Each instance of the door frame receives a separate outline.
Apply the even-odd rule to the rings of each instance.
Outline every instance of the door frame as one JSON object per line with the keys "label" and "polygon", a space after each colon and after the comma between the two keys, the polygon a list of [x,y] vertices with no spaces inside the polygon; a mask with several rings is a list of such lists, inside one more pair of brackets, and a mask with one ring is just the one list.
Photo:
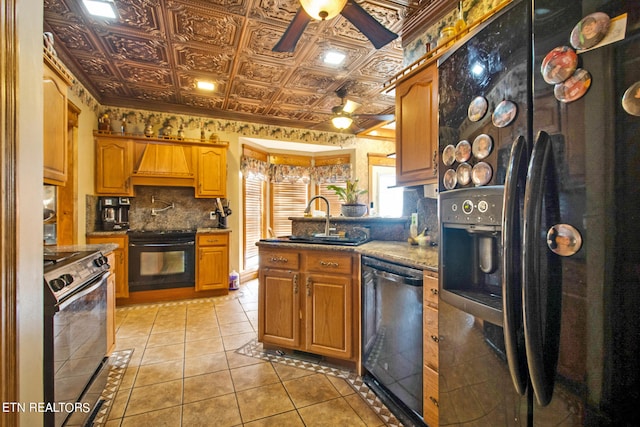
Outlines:
{"label": "door frame", "polygon": [[[17,237],[17,199],[16,195],[17,165],[17,81],[16,76],[18,68],[17,35],[17,10],[15,1],[6,1],[0,12],[0,30],[3,36],[0,40],[0,66],[3,70],[0,91],[0,103],[5,106],[0,118],[0,161],[2,167],[0,174],[0,188],[4,189],[0,202],[0,238],[2,243],[0,249],[0,283],[1,301],[0,306],[2,330],[0,349],[2,364],[0,375],[0,392],[2,402],[18,402],[17,317],[17,257],[16,253]],[[0,426],[19,425],[17,412],[11,411],[0,414]]]}

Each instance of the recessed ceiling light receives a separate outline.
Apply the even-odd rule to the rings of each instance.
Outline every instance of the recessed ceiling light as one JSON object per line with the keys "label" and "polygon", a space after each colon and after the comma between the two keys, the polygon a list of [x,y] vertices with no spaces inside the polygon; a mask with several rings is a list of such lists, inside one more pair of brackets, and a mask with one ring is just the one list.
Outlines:
{"label": "recessed ceiling light", "polygon": [[115,19],[117,17],[115,5],[112,1],[90,0],[83,0],[83,3],[91,15],[107,18]]}
{"label": "recessed ceiling light", "polygon": [[196,86],[199,89],[209,91],[213,91],[215,87],[214,83],[213,82],[205,81],[197,81]]}
{"label": "recessed ceiling light", "polygon": [[338,65],[342,63],[346,57],[346,55],[340,52],[334,51],[330,51],[325,54],[324,61],[325,63],[333,65]]}

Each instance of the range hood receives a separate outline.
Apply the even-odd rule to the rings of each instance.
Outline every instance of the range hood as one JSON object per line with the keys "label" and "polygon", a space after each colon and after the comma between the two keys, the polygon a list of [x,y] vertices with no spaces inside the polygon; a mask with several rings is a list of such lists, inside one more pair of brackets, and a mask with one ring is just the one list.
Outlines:
{"label": "range hood", "polygon": [[174,144],[146,143],[136,144],[136,154],[135,158],[139,159],[136,163],[131,179],[133,185],[181,186],[194,186],[195,170],[192,152],[192,147]]}

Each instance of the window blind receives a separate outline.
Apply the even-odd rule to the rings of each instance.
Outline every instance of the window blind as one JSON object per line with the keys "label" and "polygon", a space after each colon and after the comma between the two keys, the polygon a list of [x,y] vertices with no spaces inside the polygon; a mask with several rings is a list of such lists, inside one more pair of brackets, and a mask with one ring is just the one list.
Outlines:
{"label": "window blind", "polygon": [[288,217],[296,216],[298,217],[303,216],[308,199],[309,191],[309,185],[300,182],[296,183],[283,182],[281,183],[271,183],[271,228],[276,236],[284,236],[291,235],[291,222]]}
{"label": "window blind", "polygon": [[[329,183],[317,185],[316,190],[316,194],[326,197],[330,204],[330,216],[340,216],[341,212],[341,204],[343,203],[338,197],[333,190],[328,190],[326,185],[330,185]],[[314,208],[325,212],[326,208],[322,200],[316,200],[316,205]],[[346,187],[345,181],[338,181],[336,182],[332,182],[331,185],[335,185],[339,187]]]}
{"label": "window blind", "polygon": [[259,179],[245,178],[243,180],[244,206],[245,210],[244,215],[244,269],[246,270],[258,266],[258,247],[254,244],[265,236],[263,234],[265,220],[264,215],[265,209],[264,190],[265,182]]}

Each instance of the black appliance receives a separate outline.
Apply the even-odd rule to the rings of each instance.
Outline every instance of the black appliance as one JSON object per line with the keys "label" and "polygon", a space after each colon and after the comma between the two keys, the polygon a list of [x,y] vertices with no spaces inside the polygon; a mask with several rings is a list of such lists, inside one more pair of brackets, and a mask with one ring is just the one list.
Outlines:
{"label": "black appliance", "polygon": [[108,231],[117,230],[127,230],[129,227],[129,219],[130,199],[127,197],[99,197],[99,209],[101,225],[102,230]]}
{"label": "black appliance", "polygon": [[423,271],[367,256],[362,256],[362,337],[363,365],[366,371],[363,379],[405,426],[423,425],[423,319]]}
{"label": "black appliance", "polygon": [[[492,292],[501,304],[488,304],[457,291],[467,287],[459,254],[447,252],[446,230],[441,229],[439,325],[440,425],[544,426],[555,425],[635,426],[640,418],[640,371],[635,360],[640,351],[640,254],[637,185],[640,180],[638,157],[640,119],[623,108],[623,95],[640,80],[640,3],[627,1],[515,1],[456,45],[439,60],[440,186],[440,218],[450,215],[449,193],[459,192],[445,188],[445,174],[454,175],[461,163],[444,155],[447,146],[489,135],[494,147],[466,161],[472,167],[483,161],[493,174],[487,184],[505,187],[501,221],[500,292]],[[585,95],[567,103],[557,100],[553,85],[546,83],[541,74],[542,61],[555,47],[568,46],[572,30],[584,17],[595,12],[603,12],[613,19],[627,12],[626,18],[613,20],[610,28],[622,27],[622,38],[577,54],[579,68],[589,71],[592,80]],[[492,111],[504,100],[511,101],[518,111],[512,121],[493,123]],[[487,114],[472,115],[469,110],[474,99],[486,100]],[[448,188],[473,187],[466,179]],[[483,308],[491,307],[492,317]],[[474,211],[480,201],[472,201]]]}
{"label": "black appliance", "polygon": [[104,402],[100,397],[106,385],[108,373],[107,365],[106,318],[108,264],[106,258],[99,252],[92,251],[68,252],[55,252],[47,251],[44,255],[44,368],[44,402],[52,408],[44,413],[44,426],[81,425],[91,422]]}
{"label": "black appliance", "polygon": [[195,283],[195,238],[196,232],[192,230],[162,230],[152,231],[137,230],[128,232],[129,242],[129,288],[130,292],[185,287],[193,287]]}

